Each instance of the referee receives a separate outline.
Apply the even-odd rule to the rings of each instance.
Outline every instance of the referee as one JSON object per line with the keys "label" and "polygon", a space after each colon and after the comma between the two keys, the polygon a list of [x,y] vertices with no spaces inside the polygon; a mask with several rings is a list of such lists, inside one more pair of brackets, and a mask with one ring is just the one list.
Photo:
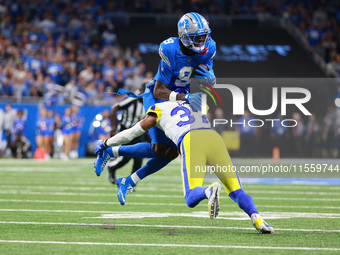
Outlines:
{"label": "referee", "polygon": [[[119,132],[129,128],[134,124],[140,121],[145,117],[145,113],[142,98],[133,98],[129,97],[116,104],[112,107],[111,116],[110,114],[112,128],[111,135],[112,136]],[[133,165],[131,174],[137,171],[142,166],[143,158],[134,158],[127,156],[122,156],[112,160],[108,164],[108,178],[111,183],[115,185],[115,176],[116,170],[122,167],[128,163],[133,158]],[[145,141],[150,142],[148,135],[144,135],[136,138],[126,145],[131,145]],[[121,119],[117,125],[117,113],[120,109],[122,111],[121,115]],[[148,83],[143,83],[142,90],[146,85]],[[140,94],[141,92],[139,89],[135,94]]]}

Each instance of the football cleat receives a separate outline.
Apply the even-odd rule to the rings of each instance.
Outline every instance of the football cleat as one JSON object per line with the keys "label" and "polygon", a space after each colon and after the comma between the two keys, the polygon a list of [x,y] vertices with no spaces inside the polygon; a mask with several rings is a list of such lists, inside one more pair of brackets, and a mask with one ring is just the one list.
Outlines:
{"label": "football cleat", "polygon": [[124,178],[120,178],[116,179],[116,184],[118,188],[118,191],[117,196],[119,201],[121,205],[124,205],[126,201],[126,197],[128,194],[129,193],[133,191],[133,187],[129,182],[127,178],[123,177]]}
{"label": "football cleat", "polygon": [[111,158],[111,157],[107,151],[106,150],[102,150],[104,151],[99,152],[97,156],[97,158],[94,163],[95,171],[96,175],[99,176],[100,176],[104,169],[107,163]]}
{"label": "football cleat", "polygon": [[253,213],[251,216],[252,222],[253,220],[253,225],[259,233],[264,234],[274,234],[274,229],[261,218],[260,218],[259,214]]}
{"label": "football cleat", "polygon": [[217,182],[213,182],[208,188],[209,193],[208,200],[208,205],[209,217],[212,219],[216,218],[218,216],[219,210],[219,195],[221,188],[221,187],[220,183]]}
{"label": "football cleat", "polygon": [[96,145],[96,147],[94,153],[96,155],[101,152],[107,148],[107,146],[105,146],[105,140],[99,140]]}

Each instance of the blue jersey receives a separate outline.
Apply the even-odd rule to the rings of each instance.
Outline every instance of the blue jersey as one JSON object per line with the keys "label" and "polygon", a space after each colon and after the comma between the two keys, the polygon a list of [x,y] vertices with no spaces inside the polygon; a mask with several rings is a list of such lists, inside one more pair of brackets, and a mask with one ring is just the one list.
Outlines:
{"label": "blue jersey", "polygon": [[[153,92],[156,80],[169,85],[166,87],[172,91],[178,88],[188,91],[190,90],[191,76],[193,69],[200,64],[205,64],[209,69],[209,71],[213,72],[213,57],[215,56],[216,48],[215,42],[211,39],[211,40],[207,49],[201,53],[197,53],[190,56],[181,53],[179,38],[172,37],[160,43],[159,54],[161,58],[157,73],[152,81],[147,85],[147,89],[144,91],[148,94],[143,97],[143,101],[145,112],[154,104],[163,102],[165,101],[154,97]],[[151,138],[151,142],[154,144],[164,144],[176,148],[176,146],[164,133],[164,132],[156,127],[154,127],[149,130],[149,134]],[[183,94],[184,92],[178,92]]]}
{"label": "blue jersey", "polygon": [[201,53],[197,53],[191,56],[181,53],[180,44],[179,38],[175,37],[171,37],[160,44],[159,50],[159,54],[161,58],[157,73],[154,79],[169,85],[166,87],[170,90],[174,90],[177,88],[183,88],[188,91],[190,90],[191,75],[194,68],[201,64],[205,64],[209,69],[209,71],[213,72],[213,58],[216,52],[216,45],[215,41],[211,39],[208,47]]}

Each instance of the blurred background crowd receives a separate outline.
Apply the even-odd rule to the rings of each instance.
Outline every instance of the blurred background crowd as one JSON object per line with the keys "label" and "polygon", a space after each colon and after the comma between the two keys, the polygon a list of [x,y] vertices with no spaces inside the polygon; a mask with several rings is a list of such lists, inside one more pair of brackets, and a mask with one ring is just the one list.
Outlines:
{"label": "blurred background crowd", "polygon": [[[191,10],[203,14],[257,16],[260,20],[272,16],[278,16],[289,21],[301,34],[307,46],[325,61],[329,75],[340,76],[340,7],[337,0],[316,1],[310,0],[274,0],[270,1],[252,0],[247,1],[225,0],[208,0],[168,1],[146,0],[120,1],[88,0],[79,1],[57,0],[52,1],[2,0],[0,4],[0,100],[6,103],[17,102],[30,102],[41,103],[37,125],[36,139],[37,147],[43,149],[50,157],[57,151],[59,157],[68,157],[72,151],[77,151],[82,122],[76,105],[111,105],[122,99],[114,94],[120,88],[134,91],[140,88],[143,81],[152,79],[153,75],[143,61],[140,51],[128,45],[120,46],[113,18],[116,14],[131,12],[135,13],[182,14]],[[337,156],[340,145],[340,126],[338,112],[331,106],[325,116],[312,116],[307,122],[296,115],[292,117],[301,122],[298,129],[289,131],[274,129],[270,131],[272,143],[281,143],[283,155],[310,156],[315,154],[327,157]],[[25,124],[25,109],[14,111],[9,104],[4,111],[0,112],[3,117],[0,129],[4,134],[7,145],[2,148],[2,153],[13,156],[31,157],[29,141],[22,135]],[[53,105],[69,104],[74,106],[66,109],[62,116],[50,110]],[[295,146],[296,154],[290,153],[285,144],[288,140],[281,137],[290,137]],[[240,129],[241,137],[244,133],[256,140],[259,135],[257,129],[244,131]],[[320,145],[322,149],[317,152],[308,150],[313,143]],[[13,150],[15,143],[23,143],[19,152]],[[48,130],[60,131],[59,145],[55,133]],[[241,148],[241,156],[252,156]]]}

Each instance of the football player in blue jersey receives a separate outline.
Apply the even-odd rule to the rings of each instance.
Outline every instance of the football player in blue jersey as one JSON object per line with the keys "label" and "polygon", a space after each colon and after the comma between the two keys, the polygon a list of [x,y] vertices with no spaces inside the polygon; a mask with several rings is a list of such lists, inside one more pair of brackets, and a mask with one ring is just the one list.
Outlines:
{"label": "football player in blue jersey", "polygon": [[[200,109],[201,105],[201,100],[200,93],[193,94],[189,93],[190,89],[191,79],[193,70],[195,70],[193,77],[200,82],[210,85],[214,85],[216,80],[213,70],[213,60],[216,50],[216,45],[214,41],[211,37],[211,30],[208,23],[203,16],[194,12],[184,14],[178,23],[178,37],[171,37],[161,43],[159,49],[159,54],[161,58],[157,74],[147,86],[145,93],[142,95],[145,112],[153,105],[165,101],[173,101],[184,100],[188,102],[193,109]],[[136,181],[142,179],[166,166],[169,162],[178,156],[178,152],[175,144],[166,136],[162,130],[153,127],[149,131],[151,139],[151,143],[139,143],[134,145],[113,147],[113,157],[124,156],[150,158],[146,164],[133,175],[134,181],[130,176],[125,178],[119,178],[116,182],[119,188],[134,187]],[[103,148],[107,147],[103,140],[97,143],[100,152],[97,157],[96,164],[99,164],[98,156],[105,161],[109,160],[110,156]],[[134,97],[139,97],[128,91],[120,89],[119,94],[127,94]],[[125,203],[126,192],[119,192],[124,195],[119,199]],[[206,65],[208,70],[200,66],[200,64]],[[101,174],[96,172],[98,176]]]}

